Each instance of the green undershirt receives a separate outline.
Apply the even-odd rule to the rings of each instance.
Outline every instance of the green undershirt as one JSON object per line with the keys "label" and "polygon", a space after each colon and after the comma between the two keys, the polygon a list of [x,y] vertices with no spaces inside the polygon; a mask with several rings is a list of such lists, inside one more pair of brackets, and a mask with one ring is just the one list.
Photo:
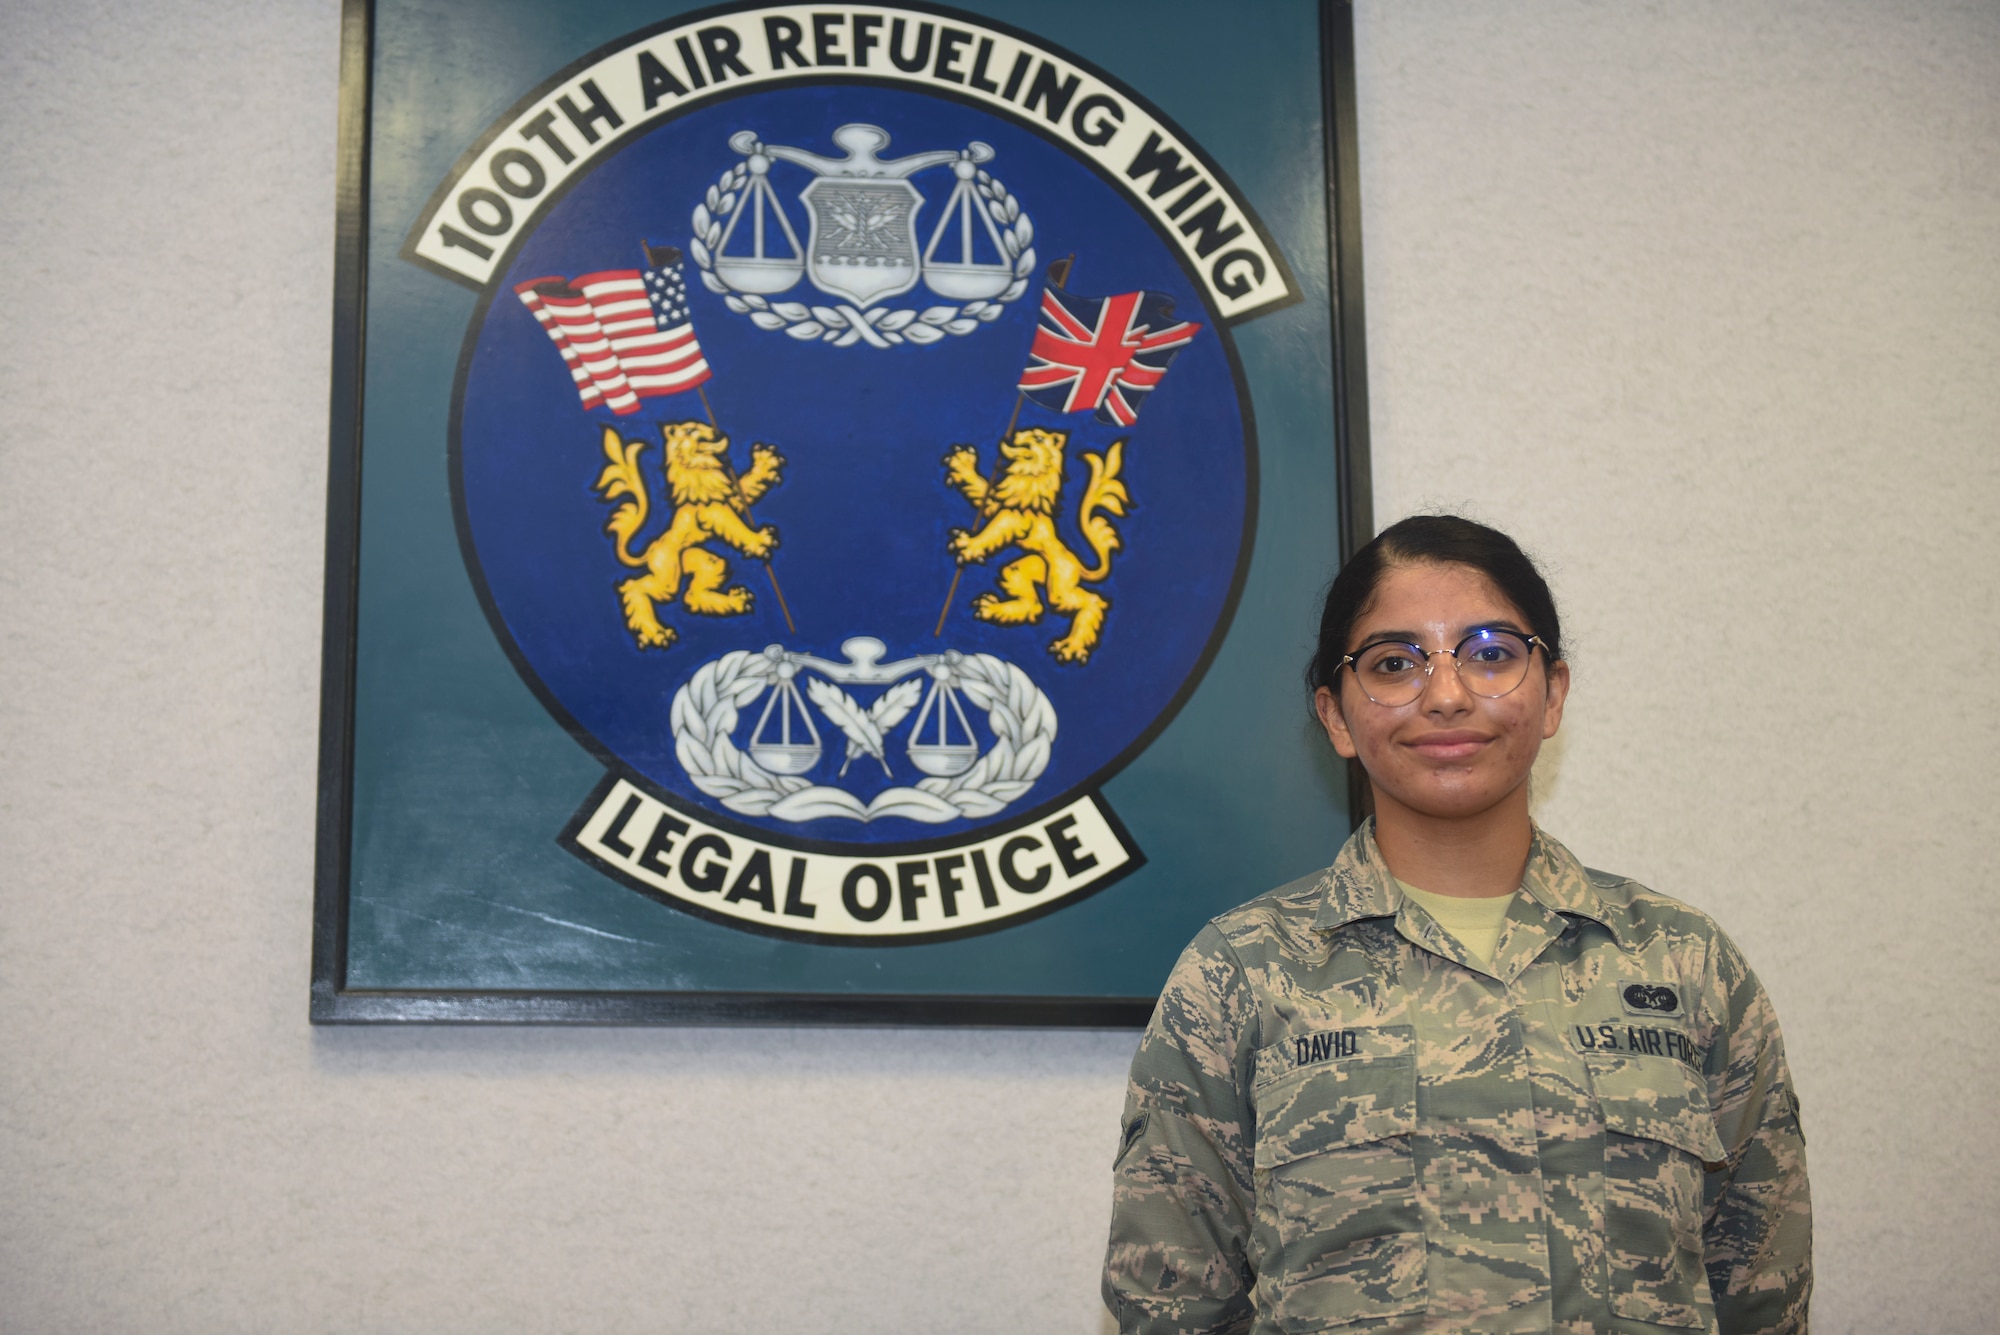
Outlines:
{"label": "green undershirt", "polygon": [[1420,905],[1483,967],[1490,967],[1512,898],[1511,894],[1474,898],[1447,896],[1420,889],[1398,878],[1395,883],[1405,895]]}

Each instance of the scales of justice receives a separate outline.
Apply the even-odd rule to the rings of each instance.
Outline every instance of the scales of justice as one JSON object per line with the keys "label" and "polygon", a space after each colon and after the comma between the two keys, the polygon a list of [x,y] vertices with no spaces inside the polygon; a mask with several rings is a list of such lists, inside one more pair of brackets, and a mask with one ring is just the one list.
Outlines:
{"label": "scales of justice", "polygon": [[[952,301],[990,300],[1000,295],[1016,277],[998,231],[975,185],[981,165],[996,156],[989,145],[974,140],[963,150],[928,151],[889,160],[878,155],[891,138],[880,126],[847,123],[830,136],[846,157],[830,157],[795,148],[764,144],[752,130],[739,131],[728,139],[731,148],[746,157],[750,181],[729,211],[714,262],[715,275],[738,292],[767,295],[785,292],[807,273],[815,287],[863,306],[907,292],[921,281],[934,293]],[[951,164],[957,183],[925,247],[919,252],[915,217],[926,202],[908,178],[928,168]],[[798,196],[810,215],[809,239],[804,247],[768,179],[774,161],[789,162],[813,172],[814,179]],[[975,217],[991,249],[992,261],[979,260]],[[750,246],[747,255],[737,234],[747,216]],[[789,254],[772,254],[774,244],[789,248]],[[770,234],[773,221],[783,241]]]}
{"label": "scales of justice", "polygon": [[[915,656],[889,663],[879,662],[887,646],[873,637],[853,637],[840,646],[849,661],[841,663],[771,645],[763,653],[773,665],[774,682],[767,690],[765,702],[746,749],[753,760],[771,773],[793,776],[809,772],[822,758],[822,740],[811,711],[798,686],[798,673],[808,669],[840,685],[891,685],[920,671],[932,678],[910,731],[905,753],[918,771],[936,778],[951,778],[968,770],[979,759],[980,749],[960,698],[958,682],[963,655],[955,650]],[[902,715],[880,719],[886,733]],[[886,773],[887,760],[878,754]]]}

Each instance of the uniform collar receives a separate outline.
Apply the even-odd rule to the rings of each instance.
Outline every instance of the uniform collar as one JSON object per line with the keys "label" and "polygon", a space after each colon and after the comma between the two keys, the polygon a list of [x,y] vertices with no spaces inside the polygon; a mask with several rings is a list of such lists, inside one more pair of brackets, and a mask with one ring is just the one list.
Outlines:
{"label": "uniform collar", "polygon": [[[1353,834],[1326,875],[1326,893],[1312,924],[1315,930],[1331,931],[1365,918],[1394,917],[1407,902],[1381,855],[1374,837],[1374,819],[1371,815]],[[1629,924],[1601,896],[1586,869],[1565,846],[1535,826],[1521,890],[1543,907],[1561,915],[1582,917],[1605,926],[1622,945],[1629,945]]]}
{"label": "uniform collar", "polygon": [[1394,916],[1406,900],[1380,854],[1374,835],[1374,819],[1371,815],[1354,831],[1325,875],[1326,895],[1313,921],[1314,930],[1332,931],[1362,919]]}

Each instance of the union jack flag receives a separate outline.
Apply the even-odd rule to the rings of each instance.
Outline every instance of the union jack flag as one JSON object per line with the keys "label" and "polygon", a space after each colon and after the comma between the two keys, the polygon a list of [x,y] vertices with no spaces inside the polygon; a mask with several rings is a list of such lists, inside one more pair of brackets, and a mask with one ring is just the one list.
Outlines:
{"label": "union jack flag", "polygon": [[514,290],[555,344],[570,371],[585,410],[604,405],[620,416],[637,412],[640,399],[678,393],[695,388],[710,378],[710,370],[692,330],[690,307],[678,249],[647,247],[648,268],[594,272],[571,280],[556,275],[517,284]]}
{"label": "union jack flag", "polygon": [[1019,391],[1041,405],[1063,413],[1095,410],[1098,421],[1130,427],[1146,395],[1157,387],[1176,355],[1203,327],[1197,322],[1173,322],[1174,299],[1165,293],[1143,290],[1097,298],[1073,295],[1052,284],[1045,287],[1030,360],[1019,381]]}

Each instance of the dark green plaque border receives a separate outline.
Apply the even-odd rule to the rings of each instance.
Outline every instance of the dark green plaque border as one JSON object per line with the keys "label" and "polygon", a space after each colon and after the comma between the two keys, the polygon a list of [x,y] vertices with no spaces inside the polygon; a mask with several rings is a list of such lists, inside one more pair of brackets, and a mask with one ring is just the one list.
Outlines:
{"label": "dark green plaque border", "polygon": [[[310,1017],[313,1023],[765,1024],[1129,1027],[1146,1023],[1155,998],[896,994],[885,995],[613,990],[365,990],[346,987],[351,847],[361,488],[373,0],[343,0],[321,724]],[[1318,0],[1325,135],[1333,389],[1333,457],[1339,502],[1339,553],[1343,559],[1372,533],[1351,0]],[[1350,784],[1352,814],[1360,815],[1358,788]]]}

